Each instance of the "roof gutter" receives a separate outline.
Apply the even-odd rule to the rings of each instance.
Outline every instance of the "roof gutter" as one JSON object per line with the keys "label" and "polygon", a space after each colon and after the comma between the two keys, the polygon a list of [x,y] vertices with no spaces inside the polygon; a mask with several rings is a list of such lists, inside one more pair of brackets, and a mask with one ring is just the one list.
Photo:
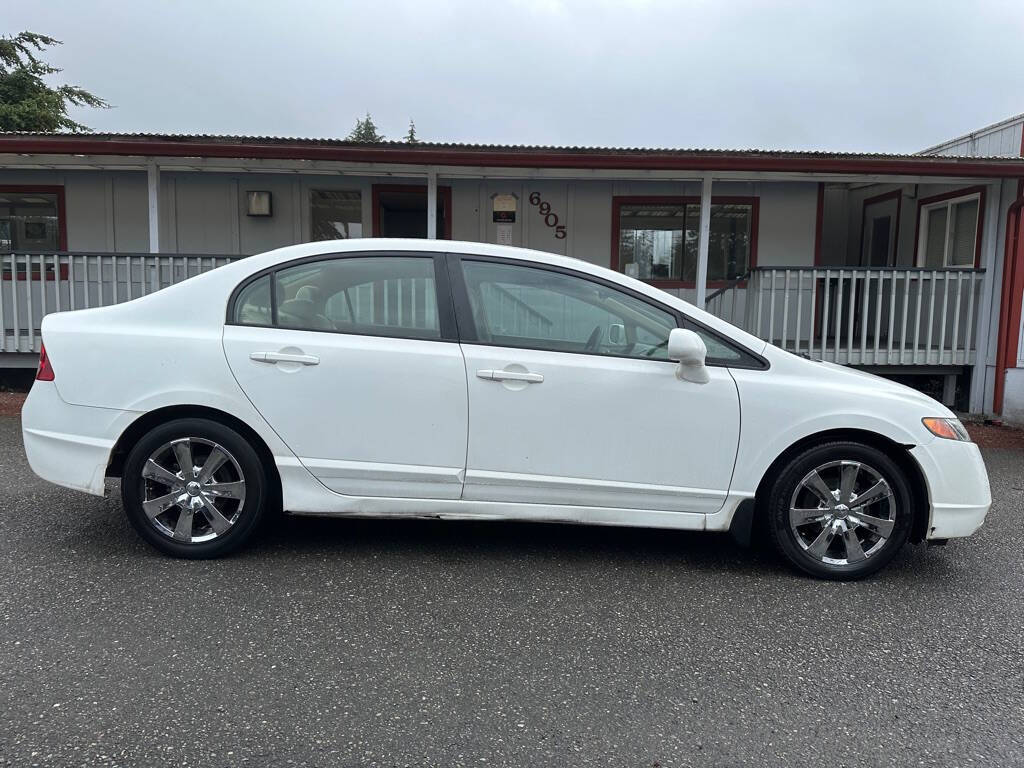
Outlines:
{"label": "roof gutter", "polygon": [[413,149],[365,146],[352,147],[282,144],[116,140],[80,138],[0,138],[0,153],[136,156],[284,159],[450,166],[477,166],[527,168],[757,172],[785,172],[975,177],[980,178],[1024,178],[1024,161],[952,159],[945,157],[898,158],[835,156],[801,156],[749,153],[699,153],[635,152],[524,150]]}

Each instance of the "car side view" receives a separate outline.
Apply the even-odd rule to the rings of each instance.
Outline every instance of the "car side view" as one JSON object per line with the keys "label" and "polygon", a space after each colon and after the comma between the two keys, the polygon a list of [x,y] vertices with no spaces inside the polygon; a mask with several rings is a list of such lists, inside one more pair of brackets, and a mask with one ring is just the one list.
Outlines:
{"label": "car side view", "polygon": [[906,543],[966,537],[981,527],[992,500],[980,451],[951,411],[922,393],[868,374],[792,355],[650,285],[582,261],[521,249],[464,242],[373,239],[312,243],[248,257],[126,304],[46,316],[38,376],[22,411],[27,459],[38,476],[63,486],[103,496],[107,477],[120,478],[125,511],[142,538],[169,555],[199,559],[227,554],[245,543],[272,509],[300,515],[526,520],[748,533],[759,517],[777,549],[792,565],[819,578],[854,579],[876,572]]}

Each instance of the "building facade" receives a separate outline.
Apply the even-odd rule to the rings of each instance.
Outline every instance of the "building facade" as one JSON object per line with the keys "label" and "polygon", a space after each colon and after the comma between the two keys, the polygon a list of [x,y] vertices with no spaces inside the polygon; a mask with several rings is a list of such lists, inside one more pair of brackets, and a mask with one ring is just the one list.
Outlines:
{"label": "building facade", "polygon": [[[967,410],[1024,422],[1024,343],[1020,332],[1021,282],[1020,206],[1023,172],[1020,117],[914,156],[749,151],[639,150],[404,144],[361,145],[338,141],[196,136],[0,134],[0,328],[0,365],[32,365],[42,312],[127,299],[230,259],[309,240],[362,237],[422,237],[510,244],[558,253],[616,269],[670,291],[794,352],[888,374],[942,377],[944,400]],[[1017,156],[1007,150],[1016,135]]]}

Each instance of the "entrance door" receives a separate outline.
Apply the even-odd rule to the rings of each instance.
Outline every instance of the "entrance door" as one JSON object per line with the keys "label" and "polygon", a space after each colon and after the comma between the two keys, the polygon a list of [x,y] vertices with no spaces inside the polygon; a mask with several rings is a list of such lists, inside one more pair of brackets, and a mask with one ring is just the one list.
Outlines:
{"label": "entrance door", "polygon": [[[373,213],[373,236],[378,237],[413,238],[427,238],[427,187],[423,185],[374,185],[372,189]],[[436,232],[439,239],[451,239],[451,187],[439,186],[437,192]]]}
{"label": "entrance door", "polygon": [[713,513],[721,508],[728,492],[739,436],[739,404],[737,388],[727,368],[709,366],[710,380],[702,385],[677,379],[676,365],[667,359],[667,335],[677,324],[676,313],[578,273],[465,256],[450,262],[469,388],[469,444],[463,499],[701,513]]}
{"label": "entrance door", "polygon": [[467,436],[467,401],[465,367],[456,337],[442,256],[374,253],[327,257],[301,261],[255,279],[238,292],[222,341],[230,368],[244,393],[304,466],[330,489],[347,495],[456,499],[461,495]]}
{"label": "entrance door", "polygon": [[861,265],[875,267],[895,266],[898,239],[901,192],[897,191],[865,200],[863,205],[861,243]]}

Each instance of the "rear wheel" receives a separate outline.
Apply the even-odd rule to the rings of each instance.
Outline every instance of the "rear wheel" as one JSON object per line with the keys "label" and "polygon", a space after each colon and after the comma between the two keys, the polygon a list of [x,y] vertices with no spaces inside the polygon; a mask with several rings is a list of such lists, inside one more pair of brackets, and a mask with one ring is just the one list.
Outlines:
{"label": "rear wheel", "polygon": [[912,497],[902,469],[885,454],[872,446],[851,442],[835,442],[817,446],[801,453],[785,466],[772,488],[769,504],[769,528],[776,547],[795,567],[820,578],[846,580],[861,578],[879,570],[893,558],[908,538],[913,519]]}
{"label": "rear wheel", "polygon": [[204,419],[179,419],[154,428],[137,443],[129,454],[122,472],[122,498],[129,520],[144,539],[167,555],[189,558],[210,558],[226,554],[243,545],[253,534],[264,514],[267,486],[264,469],[256,452],[242,436],[225,425]]}

